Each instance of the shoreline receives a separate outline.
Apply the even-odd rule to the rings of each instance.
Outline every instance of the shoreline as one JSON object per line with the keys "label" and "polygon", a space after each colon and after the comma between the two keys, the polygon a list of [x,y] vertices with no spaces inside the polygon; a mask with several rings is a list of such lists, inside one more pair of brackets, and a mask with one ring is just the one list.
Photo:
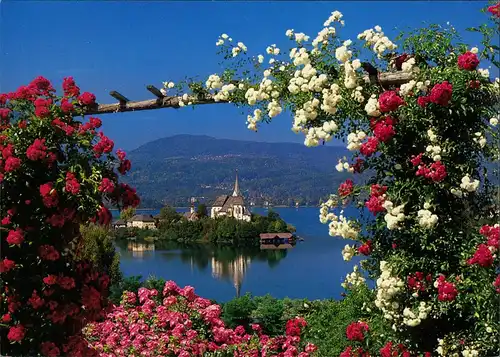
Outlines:
{"label": "shoreline", "polygon": [[[320,206],[290,206],[280,205],[276,205],[274,206],[250,206],[253,208],[317,208]],[[136,211],[148,211],[159,210],[162,208],[137,208]],[[186,209],[190,208],[190,206],[175,206],[174,209]],[[112,211],[118,211],[118,209],[114,208],[108,210]],[[211,206],[206,206],[209,207]]]}

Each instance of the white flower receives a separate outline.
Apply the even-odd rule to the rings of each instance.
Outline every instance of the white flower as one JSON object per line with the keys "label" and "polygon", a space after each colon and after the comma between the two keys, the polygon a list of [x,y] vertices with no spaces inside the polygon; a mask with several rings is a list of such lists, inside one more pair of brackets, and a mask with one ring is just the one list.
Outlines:
{"label": "white flower", "polygon": [[460,187],[465,190],[469,192],[475,192],[479,186],[480,182],[480,181],[476,179],[473,181],[472,182],[469,175],[465,175],[461,180],[461,182]]}
{"label": "white flower", "polygon": [[345,246],[342,251],[343,260],[346,261],[350,261],[354,256],[356,253],[356,249],[354,246],[346,245]]}
{"label": "white flower", "polygon": [[496,118],[494,117],[489,120],[490,125],[493,125],[491,126],[496,127],[498,124],[499,120]]}
{"label": "white flower", "polygon": [[379,110],[379,105],[378,100],[375,95],[372,95],[368,100],[367,104],[365,106],[365,110],[369,116],[378,117],[382,114],[381,113]]}
{"label": "white flower", "polygon": [[292,37],[294,33],[294,30],[292,29],[288,29],[285,34],[287,37]]}
{"label": "white flower", "polygon": [[471,53],[476,54],[479,52],[478,48],[476,47],[472,47],[470,51]]}
{"label": "white flower", "polygon": [[258,63],[263,63],[264,59],[264,56],[263,55],[259,55],[257,56],[258,60]]}
{"label": "white flower", "polygon": [[482,69],[480,68],[477,70],[482,77],[489,78],[489,70],[487,69]]}
{"label": "white flower", "polygon": [[417,214],[419,219],[419,225],[424,228],[431,228],[435,226],[437,224],[438,220],[438,216],[426,209],[422,209],[424,210],[419,210]]}

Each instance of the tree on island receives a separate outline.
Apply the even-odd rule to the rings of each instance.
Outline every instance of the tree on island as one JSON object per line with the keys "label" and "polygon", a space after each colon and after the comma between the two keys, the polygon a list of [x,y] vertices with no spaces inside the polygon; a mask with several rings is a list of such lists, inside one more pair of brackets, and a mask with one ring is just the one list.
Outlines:
{"label": "tree on island", "polygon": [[199,218],[207,217],[208,216],[208,212],[207,207],[206,205],[202,203],[197,206],[196,212]]}
{"label": "tree on island", "polygon": [[128,208],[121,210],[120,215],[120,219],[127,221],[131,219],[136,213],[136,208],[132,207],[128,207]]}

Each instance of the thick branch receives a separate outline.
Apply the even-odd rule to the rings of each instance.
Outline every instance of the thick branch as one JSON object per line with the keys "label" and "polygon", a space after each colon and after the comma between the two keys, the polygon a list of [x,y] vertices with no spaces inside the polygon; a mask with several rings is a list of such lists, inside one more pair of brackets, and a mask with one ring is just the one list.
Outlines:
{"label": "thick branch", "polygon": [[[87,109],[84,113],[84,115],[90,115],[112,113],[147,110],[166,108],[180,108],[181,97],[166,97],[139,101],[131,101],[119,103],[105,104],[97,104],[92,108]],[[228,102],[221,100],[216,102],[211,94],[202,99],[198,99],[190,96],[186,102],[190,102],[194,105],[224,103]]]}
{"label": "thick branch", "polygon": [[[111,104],[97,104],[92,108],[87,109],[84,113],[84,115],[90,115],[112,113],[135,111],[148,110],[166,108],[180,108],[181,97],[166,96],[148,100],[138,101],[123,101]],[[375,75],[366,75],[364,79],[374,84],[379,84],[384,88],[392,86],[397,86],[409,82],[412,78],[412,73],[396,72],[392,73],[388,72]],[[189,102],[193,105],[228,103],[228,101],[221,100],[216,102],[213,98],[213,95],[208,94],[202,99],[198,99],[193,96],[189,96],[187,101],[183,102]],[[154,93],[154,88],[148,88],[148,90]],[[112,92],[116,96],[117,93]]]}

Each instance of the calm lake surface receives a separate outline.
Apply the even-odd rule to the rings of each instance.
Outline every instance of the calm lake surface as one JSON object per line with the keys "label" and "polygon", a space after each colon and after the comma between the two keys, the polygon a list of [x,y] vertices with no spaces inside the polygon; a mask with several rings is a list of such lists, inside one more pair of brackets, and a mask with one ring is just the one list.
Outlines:
{"label": "calm lake surface", "polygon": [[[243,250],[230,247],[215,247],[208,245],[180,246],[176,243],[146,244],[132,242],[119,244],[116,249],[120,252],[121,266],[125,276],[140,275],[144,278],[152,275],[177,282],[181,286],[192,285],[200,296],[221,301],[226,301],[240,294],[264,295],[268,293],[277,298],[303,298],[314,299],[333,298],[338,299],[343,290],[340,285],[347,273],[351,272],[354,264],[358,263],[359,258],[348,262],[343,261],[341,252],[347,241],[329,236],[327,226],[319,222],[319,208],[273,208],[284,220],[297,228],[297,235],[305,239],[290,250]],[[267,215],[267,210],[263,208],[253,208],[253,212]],[[159,211],[137,211],[140,213],[156,215]],[[349,217],[354,216],[355,212],[348,209],[344,213]]]}

